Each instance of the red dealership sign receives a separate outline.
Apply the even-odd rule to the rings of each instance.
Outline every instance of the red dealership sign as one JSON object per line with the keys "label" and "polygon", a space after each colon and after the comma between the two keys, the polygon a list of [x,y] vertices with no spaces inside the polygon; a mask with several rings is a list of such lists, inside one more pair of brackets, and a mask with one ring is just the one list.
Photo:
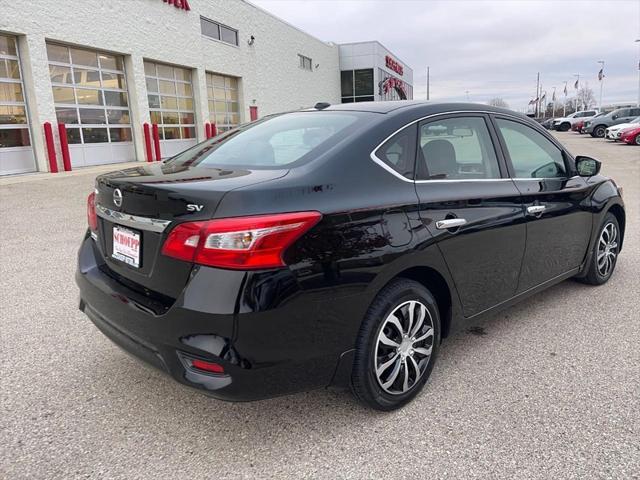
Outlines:
{"label": "red dealership sign", "polygon": [[163,3],[168,3],[169,5],[173,5],[177,8],[182,9],[187,11],[191,10],[188,0],[162,0],[165,2]]}
{"label": "red dealership sign", "polygon": [[403,75],[403,68],[402,64],[401,64],[391,57],[387,55],[385,58],[386,66],[388,68],[401,75]]}

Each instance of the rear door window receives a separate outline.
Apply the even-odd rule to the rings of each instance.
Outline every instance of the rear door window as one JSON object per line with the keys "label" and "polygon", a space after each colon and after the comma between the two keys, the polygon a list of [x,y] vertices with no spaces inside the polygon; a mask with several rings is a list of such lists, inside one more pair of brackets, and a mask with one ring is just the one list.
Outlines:
{"label": "rear door window", "polygon": [[485,179],[496,179],[501,177],[497,158],[485,119],[479,117],[454,117],[445,119],[429,121],[420,125],[416,173],[418,179],[426,180]]}

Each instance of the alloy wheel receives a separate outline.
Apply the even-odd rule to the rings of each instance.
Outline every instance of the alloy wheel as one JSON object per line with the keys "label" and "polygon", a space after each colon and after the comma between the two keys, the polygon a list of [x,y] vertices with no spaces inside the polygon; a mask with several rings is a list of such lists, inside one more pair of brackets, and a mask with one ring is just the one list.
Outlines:
{"label": "alloy wheel", "polygon": [[413,388],[418,382],[428,366],[432,353],[434,338],[434,329],[432,316],[427,307],[419,301],[407,301],[396,307],[383,322],[376,340],[374,363],[375,372],[378,383],[385,392],[394,395],[404,394]]}
{"label": "alloy wheel", "polygon": [[609,222],[603,228],[598,242],[597,257],[597,266],[598,272],[602,277],[606,277],[610,274],[615,262],[618,246],[617,240],[618,234],[618,230],[614,223]]}

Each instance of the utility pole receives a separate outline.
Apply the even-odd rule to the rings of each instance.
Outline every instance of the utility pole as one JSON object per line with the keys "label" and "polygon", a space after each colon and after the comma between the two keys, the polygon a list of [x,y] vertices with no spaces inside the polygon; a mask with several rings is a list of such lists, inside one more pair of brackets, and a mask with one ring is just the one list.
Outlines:
{"label": "utility pole", "polygon": [[[604,73],[604,68],[605,62],[606,61],[603,60],[596,62],[601,65],[602,76],[603,77],[599,78],[600,86],[599,109],[601,112],[602,110],[602,101],[603,93]],[[599,75],[600,77],[600,73],[599,71]]]}
{"label": "utility pole", "polygon": [[552,118],[555,118],[556,98],[556,89],[557,88],[553,87],[552,102]]}
{"label": "utility pole", "polygon": [[427,93],[427,101],[431,100],[430,99],[430,68],[431,67],[427,66],[427,75],[426,79]]}
{"label": "utility pole", "polygon": [[563,117],[566,117],[566,110],[567,92],[567,83],[565,80],[564,90],[564,94],[563,113]]}

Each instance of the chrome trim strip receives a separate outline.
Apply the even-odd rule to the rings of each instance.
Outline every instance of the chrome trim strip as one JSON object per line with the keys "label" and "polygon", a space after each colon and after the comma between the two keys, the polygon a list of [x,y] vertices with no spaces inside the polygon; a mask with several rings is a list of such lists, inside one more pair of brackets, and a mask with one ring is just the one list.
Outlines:
{"label": "chrome trim strip", "polygon": [[522,121],[522,117],[501,112],[476,110],[467,111],[463,110],[459,111],[454,111],[442,112],[425,116],[412,121],[401,127],[392,133],[376,146],[370,154],[370,158],[377,164],[392,174],[397,178],[406,182],[419,184],[424,183],[437,183],[460,182],[512,181],[512,178],[478,179],[444,179],[422,180],[413,180],[405,177],[394,170],[375,155],[375,152],[394,135],[414,124],[430,118],[446,115],[459,114],[471,114],[475,113],[482,114],[497,114],[503,116],[510,117]]}
{"label": "chrome trim strip", "polygon": [[141,230],[150,231],[160,233],[164,231],[172,221],[145,217],[136,216],[121,212],[117,212],[97,204],[95,206],[97,215],[105,219],[118,224]]}

